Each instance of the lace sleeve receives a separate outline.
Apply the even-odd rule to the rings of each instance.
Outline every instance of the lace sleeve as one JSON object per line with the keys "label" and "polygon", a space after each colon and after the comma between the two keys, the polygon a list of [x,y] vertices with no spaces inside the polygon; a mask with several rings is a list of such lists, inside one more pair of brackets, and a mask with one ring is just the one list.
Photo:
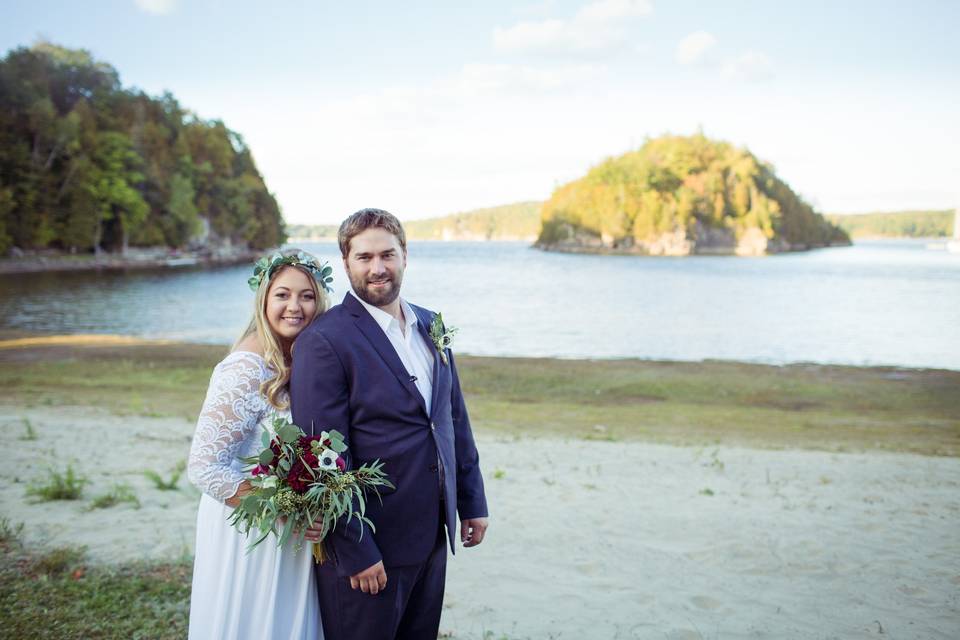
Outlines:
{"label": "lace sleeve", "polygon": [[266,406],[266,401],[259,391],[262,368],[253,355],[235,352],[214,369],[192,442],[187,469],[189,480],[205,493],[222,502],[236,494],[239,484],[247,477],[230,464],[237,457],[245,440],[258,425],[261,416]]}

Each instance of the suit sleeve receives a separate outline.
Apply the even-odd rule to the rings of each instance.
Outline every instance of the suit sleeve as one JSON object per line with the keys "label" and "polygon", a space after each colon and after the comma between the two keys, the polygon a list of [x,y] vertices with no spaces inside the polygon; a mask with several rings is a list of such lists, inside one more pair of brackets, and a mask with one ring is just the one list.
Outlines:
{"label": "suit sleeve", "polygon": [[[349,392],[346,372],[338,356],[326,336],[318,331],[308,329],[297,340],[293,349],[290,388],[292,420],[307,433],[318,433],[322,430],[335,429],[343,433],[348,447],[350,443],[350,427]],[[340,577],[353,575],[381,561],[382,557],[370,530],[364,530],[363,524],[355,518],[348,522],[343,517],[328,538],[336,557],[337,572]],[[349,447],[344,455],[348,470],[352,467],[352,458]]]}
{"label": "suit sleeve", "polygon": [[455,448],[457,464],[457,510],[461,520],[489,516],[488,512],[483,482],[479,464],[479,458],[460,384],[452,352],[447,350],[452,374],[451,401],[452,415],[455,437]]}

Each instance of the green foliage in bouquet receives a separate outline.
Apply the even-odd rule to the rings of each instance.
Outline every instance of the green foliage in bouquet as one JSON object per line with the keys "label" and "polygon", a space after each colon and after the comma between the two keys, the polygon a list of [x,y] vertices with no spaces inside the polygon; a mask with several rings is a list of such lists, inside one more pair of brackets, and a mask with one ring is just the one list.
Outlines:
{"label": "green foliage in bouquet", "polygon": [[394,488],[383,471],[383,464],[378,460],[354,470],[347,470],[342,454],[347,450],[343,435],[335,430],[307,437],[300,428],[283,418],[274,419],[273,432],[265,431],[262,436],[263,449],[258,455],[241,459],[250,466],[252,492],[243,497],[231,517],[230,523],[246,534],[253,530],[257,537],[248,547],[253,548],[273,533],[278,536],[278,547],[295,535],[298,546],[302,544],[307,528],[316,523],[322,523],[323,536],[329,534],[344,517],[346,523],[355,518],[375,532],[375,526],[365,515],[367,492],[371,490],[379,497],[379,487]]}

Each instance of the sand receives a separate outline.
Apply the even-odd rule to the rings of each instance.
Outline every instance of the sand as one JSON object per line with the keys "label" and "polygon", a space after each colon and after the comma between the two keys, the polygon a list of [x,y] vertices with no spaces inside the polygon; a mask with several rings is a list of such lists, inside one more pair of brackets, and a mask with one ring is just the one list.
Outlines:
{"label": "sand", "polygon": [[[480,433],[478,439],[492,513],[488,539],[476,549],[462,549],[449,561],[447,594],[441,630],[446,638],[504,640],[555,638],[960,638],[960,459],[884,453],[844,454],[794,450],[708,449],[619,442],[494,438]],[[178,491],[158,491],[142,473],[151,468],[166,476],[187,454],[194,424],[173,418],[120,417],[88,408],[1,408],[0,443],[7,456],[0,475],[0,510],[12,523],[25,522],[24,537],[33,546],[85,544],[91,562],[108,563],[136,560],[175,560],[191,556],[198,494],[183,477]],[[81,502],[29,503],[24,483],[69,462],[92,480]],[[132,485],[142,503],[88,511],[89,500],[118,481]],[[22,440],[24,417],[36,428],[38,440]]]}

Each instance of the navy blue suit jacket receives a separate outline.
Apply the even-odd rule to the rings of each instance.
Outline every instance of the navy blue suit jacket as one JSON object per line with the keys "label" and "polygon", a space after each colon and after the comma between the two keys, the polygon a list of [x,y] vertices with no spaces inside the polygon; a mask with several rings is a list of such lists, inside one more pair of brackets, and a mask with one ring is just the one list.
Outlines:
{"label": "navy blue suit jacket", "polygon": [[411,304],[418,320],[417,327],[434,353],[431,411],[428,417],[424,400],[380,326],[358,300],[348,293],[342,302],[317,318],[295,341],[290,388],[293,421],[308,433],[336,429],[346,436],[349,469],[379,459],[396,489],[381,491],[382,501],[371,495],[366,502],[366,514],[376,526],[375,534],[366,526],[361,539],[359,521],[353,520],[347,527],[341,522],[326,540],[340,576],[351,576],[382,560],[386,566],[403,566],[424,563],[436,543],[442,491],[450,548],[454,551],[458,512],[461,519],[487,517],[487,508],[476,448],[452,353],[446,349],[449,364],[443,364],[427,330],[435,313]]}

